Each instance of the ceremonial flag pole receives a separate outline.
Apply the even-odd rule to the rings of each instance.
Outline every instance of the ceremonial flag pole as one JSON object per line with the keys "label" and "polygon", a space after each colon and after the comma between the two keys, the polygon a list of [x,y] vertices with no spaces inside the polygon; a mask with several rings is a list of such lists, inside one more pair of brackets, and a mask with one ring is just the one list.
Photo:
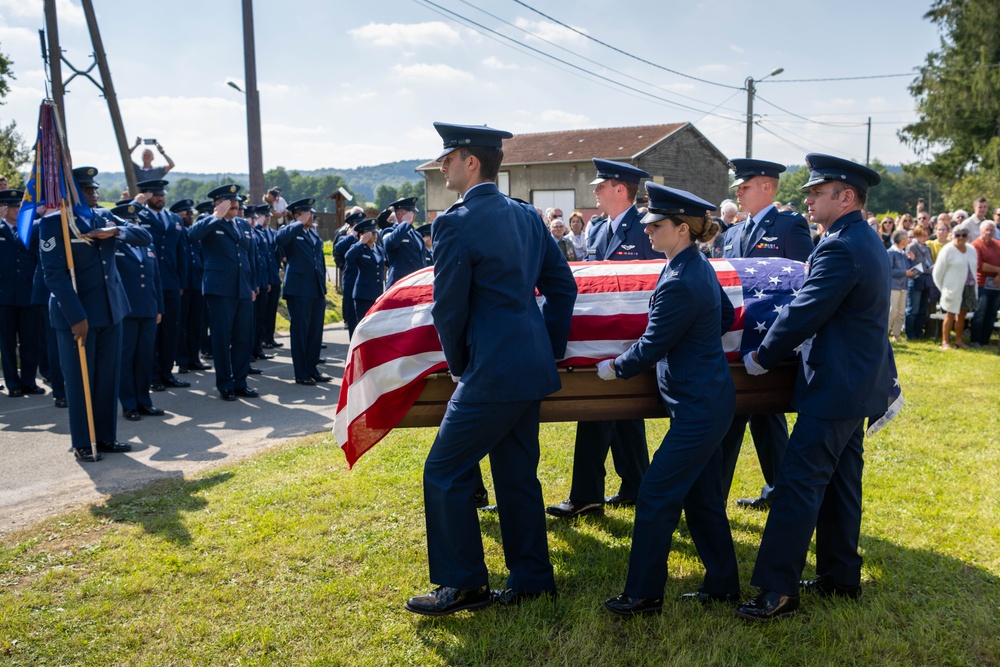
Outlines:
{"label": "ceremonial flag pole", "polygon": [[[79,292],[76,279],[71,234],[89,244],[90,239],[82,236],[71,215],[77,213],[91,218],[89,208],[85,211],[72,174],[72,166],[55,103],[48,99],[41,102],[35,158],[18,221],[19,233],[23,239],[28,238],[36,209],[40,206],[50,209],[59,208],[66,261],[73,290]],[[81,375],[92,455],[97,461],[97,447],[90,382],[84,338],[76,338],[81,370]]]}

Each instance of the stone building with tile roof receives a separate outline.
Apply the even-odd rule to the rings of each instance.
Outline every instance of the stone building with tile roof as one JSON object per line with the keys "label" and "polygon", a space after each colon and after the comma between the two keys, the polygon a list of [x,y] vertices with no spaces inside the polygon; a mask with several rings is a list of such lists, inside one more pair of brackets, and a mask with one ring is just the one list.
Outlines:
{"label": "stone building with tile roof", "polygon": [[[650,173],[654,182],[690,191],[714,203],[719,203],[728,196],[729,176],[726,157],[689,122],[659,125],[575,130],[516,135],[503,143],[504,159],[497,182],[502,192],[545,209],[551,206],[561,208],[566,218],[572,210],[580,210],[586,219],[597,212],[593,189],[589,184],[596,176],[591,158],[597,157],[632,164]],[[448,192],[437,162],[426,162],[416,169],[425,176],[428,219],[451,206],[456,201],[456,193]],[[639,196],[645,196],[644,188],[640,187]]]}

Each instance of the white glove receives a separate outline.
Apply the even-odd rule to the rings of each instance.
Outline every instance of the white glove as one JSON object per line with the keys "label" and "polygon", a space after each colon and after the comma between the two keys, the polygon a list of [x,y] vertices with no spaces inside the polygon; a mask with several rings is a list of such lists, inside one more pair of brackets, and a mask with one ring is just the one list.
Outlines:
{"label": "white glove", "polygon": [[597,366],[598,375],[600,379],[608,381],[617,379],[617,374],[612,359],[607,359],[599,362]]}
{"label": "white glove", "polygon": [[458,384],[460,380],[460,376],[457,376],[453,374],[450,374],[451,379],[453,383]]}
{"label": "white glove", "polygon": [[743,358],[743,360],[747,373],[752,376],[757,376],[762,375],[768,372],[767,369],[763,368],[758,362],[753,359],[754,352],[752,351],[746,354]]}

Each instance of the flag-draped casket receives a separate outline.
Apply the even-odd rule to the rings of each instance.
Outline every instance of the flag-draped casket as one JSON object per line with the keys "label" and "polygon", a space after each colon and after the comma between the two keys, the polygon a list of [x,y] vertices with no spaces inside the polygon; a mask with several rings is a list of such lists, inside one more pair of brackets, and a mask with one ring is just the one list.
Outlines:
{"label": "flag-draped casket", "polygon": [[[350,465],[395,427],[438,425],[453,387],[431,315],[433,296],[433,268],[427,268],[403,278],[381,297],[357,328],[348,352],[333,431]],[[604,382],[596,378],[596,362],[619,355],[641,336],[646,327],[649,301],[664,261],[570,263],[579,291],[576,301],[566,355],[559,363],[564,388],[542,402],[542,421],[568,421],[666,416],[652,371],[627,381]],[[794,361],[760,377],[747,377],[740,360],[743,352],[755,349],[778,314],[803,285],[805,265],[788,259],[753,259],[712,260],[717,276],[736,312],[733,327],[721,338],[737,388],[737,410],[746,413],[761,411],[787,411],[795,376]]]}

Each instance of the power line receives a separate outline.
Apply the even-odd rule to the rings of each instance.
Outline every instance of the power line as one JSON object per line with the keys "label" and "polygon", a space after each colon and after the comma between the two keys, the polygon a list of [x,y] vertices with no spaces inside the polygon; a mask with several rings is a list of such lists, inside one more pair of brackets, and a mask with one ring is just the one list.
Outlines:
{"label": "power line", "polygon": [[737,90],[744,90],[744,88],[716,82],[686,74],[663,66],[632,54],[612,45],[595,38],[588,34],[576,29],[540,11],[520,0],[511,0],[515,3],[581,36],[616,52],[643,63],[664,71],[689,79],[715,86]]}
{"label": "power line", "polygon": [[[853,127],[858,125],[858,123],[842,122],[831,122],[818,120],[806,117],[783,108],[772,102],[758,95],[757,94],[756,99],[762,101],[779,110],[791,116],[808,122],[831,127]],[[867,122],[862,124],[867,125]]]}
{"label": "power line", "polygon": [[822,82],[847,81],[854,80],[865,80],[915,76],[918,72],[910,72],[908,73],[899,73],[879,75],[852,76],[848,77],[813,78],[811,79],[777,79],[769,80],[769,83],[789,83]]}
{"label": "power line", "polygon": [[431,0],[415,0],[413,1],[432,7],[439,14],[444,13],[456,19],[471,25],[477,32],[486,31],[496,36],[525,48],[536,54],[577,70],[618,87],[626,89],[673,107],[710,115],[733,121],[742,122],[742,120],[720,114],[708,114],[703,110],[671,100],[602,75],[592,71],[536,48],[518,43],[512,38],[505,35],[471,19],[439,5]]}

